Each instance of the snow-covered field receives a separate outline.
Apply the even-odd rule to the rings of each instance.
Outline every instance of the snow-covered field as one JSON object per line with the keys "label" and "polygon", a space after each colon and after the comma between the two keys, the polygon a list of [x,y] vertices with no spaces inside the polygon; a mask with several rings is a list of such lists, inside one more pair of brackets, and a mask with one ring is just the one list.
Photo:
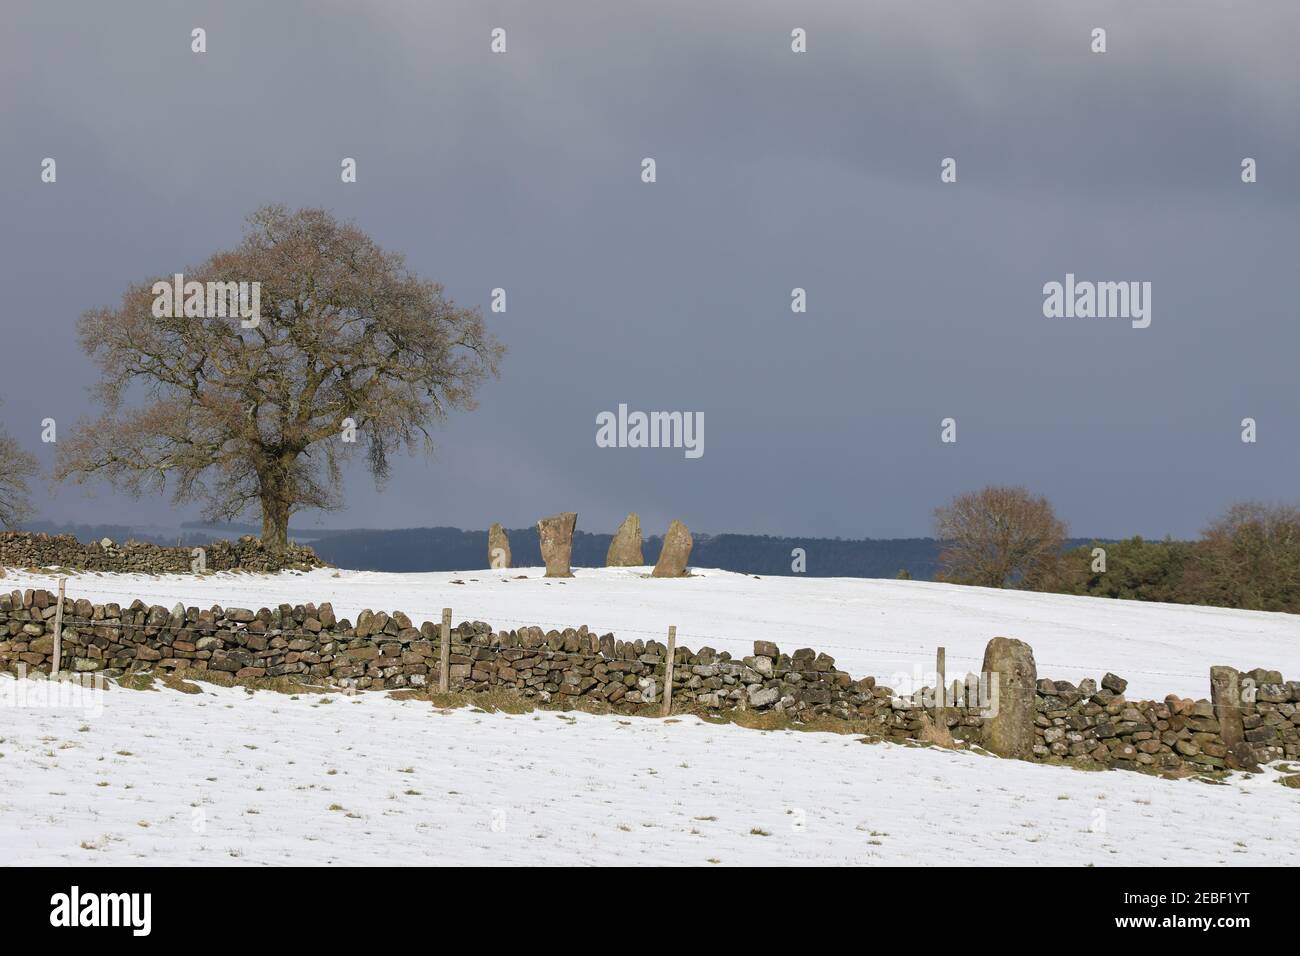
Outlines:
{"label": "snow-covered field", "polygon": [[778,864],[1280,865],[1294,863],[1300,795],[1265,776],[1235,778],[1225,785],[1163,780],[1129,772],[1088,772],[957,752],[858,742],[856,737],[824,733],[762,732],[686,718],[668,721],[548,712],[515,715],[433,710],[427,702],[390,700],[382,694],[298,696],[204,685],[202,695],[114,688],[105,693],[101,714],[0,707],[0,860],[12,864]]}
{"label": "snow-covered field", "polygon": [[[1208,670],[1213,664],[1278,669],[1289,679],[1300,679],[1300,616],[961,587],[924,582],[844,578],[755,577],[707,569],[688,579],[668,580],[645,578],[648,569],[577,569],[572,580],[545,580],[539,568],[408,574],[321,570],[304,574],[187,576],[79,575],[68,578],[68,595],[97,601],[142,599],[149,603],[257,607],[331,600],[337,615],[353,619],[362,608],[406,611],[416,622],[439,619],[444,605],[453,608],[453,621],[483,619],[499,629],[526,624],[560,628],[586,624],[598,633],[612,632],[621,639],[666,639],[667,626],[676,624],[678,642],[694,649],[707,645],[739,655],[751,653],[753,639],[772,639],[787,653],[805,645],[827,653],[854,676],[889,677],[933,667],[936,646],[945,645],[949,672],[979,671],[986,641],[998,635],[1020,638],[1033,646],[1040,676],[1076,681],[1111,671],[1129,680],[1128,697],[1160,699],[1170,693],[1197,698],[1208,697]],[[57,587],[56,578],[11,571],[0,588]]]}
{"label": "snow-covered field", "polygon": [[[1158,779],[1129,772],[1088,772],[948,751],[862,743],[851,735],[760,731],[686,718],[667,720],[543,712],[515,715],[433,710],[427,702],[393,700],[382,694],[290,696],[203,685],[201,694],[110,688],[99,711],[8,706],[18,682],[0,676],[0,863],[321,864],[509,863],[840,864],[1290,864],[1300,835],[1299,793],[1262,776],[1234,776],[1224,785]],[[271,576],[73,576],[68,595],[103,600],[253,607],[330,600],[341,617],[369,607],[435,620],[445,604],[461,619],[562,627],[583,624],[627,638],[657,637],[676,623],[680,642],[746,653],[755,637],[828,651],[853,674],[883,676],[931,666],[935,645],[946,645],[950,670],[978,668],[986,640],[1001,633],[1032,643],[1041,675],[1075,680],[1112,670],[1131,680],[1129,696],[1207,695],[1209,665],[1269,666],[1300,677],[1300,630],[1293,616],[985,590],[885,580],[768,578],[705,570],[685,581],[651,580],[634,570],[579,570],[571,581],[545,581],[537,568],[404,575],[331,570]],[[55,578],[10,572],[0,588],[54,587]]]}

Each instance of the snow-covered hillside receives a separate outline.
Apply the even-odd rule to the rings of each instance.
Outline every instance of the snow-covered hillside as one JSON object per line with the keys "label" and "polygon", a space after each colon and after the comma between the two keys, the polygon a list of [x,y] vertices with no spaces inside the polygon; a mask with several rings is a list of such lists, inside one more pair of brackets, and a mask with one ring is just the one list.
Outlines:
{"label": "snow-covered hillside", "polygon": [[[883,679],[932,668],[936,645],[946,646],[949,673],[979,670],[985,643],[996,634],[1020,638],[1033,646],[1040,676],[1076,681],[1112,671],[1130,680],[1127,696],[1160,699],[1170,693],[1199,698],[1208,696],[1208,674],[1211,664],[1278,669],[1289,679],[1300,679],[1300,616],[961,587],[923,582],[845,578],[755,577],[707,569],[688,579],[662,580],[645,577],[649,569],[577,569],[572,580],[546,580],[538,568],[408,574],[325,570],[264,576],[225,574],[204,577],[79,574],[68,579],[69,596],[125,602],[139,597],[150,603],[256,607],[331,600],[338,615],[355,619],[360,609],[403,610],[416,620],[439,620],[442,606],[452,607],[454,621],[481,619],[500,629],[533,623],[547,628],[586,625],[599,633],[613,631],[621,639],[664,639],[668,625],[677,625],[678,642],[696,649],[705,644],[738,655],[752,652],[753,639],[773,640],[787,653],[805,645],[830,654],[854,676],[874,675]],[[55,577],[12,572],[0,584],[3,589],[57,586]]]}
{"label": "snow-covered hillside", "polygon": [[[1283,864],[1291,861],[1298,836],[1297,791],[1276,785],[1274,771],[1217,785],[1119,772],[1095,773],[934,749],[862,744],[857,737],[825,733],[762,732],[685,717],[668,720],[539,712],[515,715],[433,710],[427,702],[393,700],[380,693],[289,696],[202,684],[201,694],[109,688],[98,711],[0,706],[0,842],[7,863],[786,863]],[[547,581],[536,568],[404,575],[331,570],[270,576],[163,577],[80,575],[69,579],[69,595],[104,600],[254,607],[329,600],[343,617],[370,606],[435,621],[446,604],[457,619],[564,627],[583,624],[627,638],[660,637],[675,623],[682,643],[747,653],[755,637],[828,651],[851,673],[883,676],[929,667],[937,644],[947,646],[950,671],[978,667],[986,640],[999,633],[1023,638],[1035,647],[1041,674],[1074,680],[1112,670],[1130,679],[1130,696],[1206,695],[1210,664],[1266,665],[1300,677],[1300,630],[1295,617],[876,580],[771,578],[707,570],[685,580],[652,580],[636,570],[583,570],[568,581]],[[10,572],[3,588],[55,587],[55,578]],[[0,704],[13,701],[17,681],[0,675]]]}
{"label": "snow-covered hillside", "polygon": [[759,731],[686,718],[666,720],[542,712],[515,715],[433,710],[427,702],[392,700],[381,694],[297,696],[205,685],[201,695],[111,688],[100,714],[0,707],[0,849],[9,864],[679,864],[1023,864],[1044,865],[1289,864],[1295,860],[1298,794],[1263,775],[1217,785],[1124,772],[1093,773],[959,752],[861,743],[853,735]]}

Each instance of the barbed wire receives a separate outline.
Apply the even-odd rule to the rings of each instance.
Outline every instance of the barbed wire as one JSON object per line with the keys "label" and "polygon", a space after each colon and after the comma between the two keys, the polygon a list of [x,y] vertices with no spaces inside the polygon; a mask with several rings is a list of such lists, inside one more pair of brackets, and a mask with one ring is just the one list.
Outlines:
{"label": "barbed wire", "polygon": [[[187,622],[183,625],[156,624],[63,617],[62,627],[78,629],[113,628],[126,631],[167,630],[174,632],[181,629],[196,631],[196,636],[249,635],[272,637],[304,637],[319,641],[323,640],[342,644],[354,640],[368,641],[373,644],[394,643],[406,646],[418,639],[401,642],[397,636],[385,633],[352,638],[326,630],[318,631],[296,628],[290,629],[271,627],[264,631],[252,631],[245,627],[233,626],[252,622]],[[622,664],[638,664],[655,670],[666,664],[666,655],[657,652],[653,653],[654,660],[646,661],[643,656],[627,658],[608,655],[597,646],[595,651],[555,649],[548,646],[534,646],[481,643],[454,639],[448,641],[449,651],[456,648],[477,649],[499,655],[504,651],[519,651],[522,657],[541,656],[548,658],[589,660],[595,657],[604,662]],[[714,660],[708,663],[674,658],[674,663],[684,666],[709,666],[726,662],[749,667],[740,659]],[[848,673],[844,671],[824,671],[812,668],[800,669],[791,666],[785,671],[803,674]],[[432,648],[441,648],[440,635],[429,636],[421,633],[419,640],[428,642]],[[700,656],[683,645],[677,645],[676,652],[694,658]],[[341,647],[332,655],[338,661],[354,648]],[[370,658],[355,658],[358,663],[386,660],[382,655]],[[271,656],[268,648],[251,652],[258,655]],[[240,645],[220,648],[224,651],[245,649]],[[275,648],[277,654],[294,653],[286,648]],[[82,641],[68,641],[74,646],[83,645]],[[453,625],[450,632],[457,635],[458,629]],[[398,657],[386,658],[404,664]],[[863,679],[849,677],[855,683]],[[589,632],[588,638],[599,639]],[[195,658],[185,657],[175,659],[190,660]],[[438,663],[431,655],[428,660]]]}
{"label": "barbed wire", "polygon": [[[350,637],[330,631],[313,631],[302,629],[271,628],[264,632],[242,629],[226,624],[189,623],[173,628],[168,625],[116,622],[101,620],[71,619],[64,617],[62,627],[87,628],[103,627],[131,631],[141,631],[151,629],[175,631],[181,629],[196,631],[198,637],[239,634],[272,637],[303,637],[343,645],[350,641],[360,640],[378,644],[393,643],[405,646],[417,640],[425,641],[437,649],[441,646],[440,635],[429,636],[421,634],[420,638],[402,642],[394,635],[385,634]],[[525,656],[534,655],[568,658],[590,658],[598,656],[603,660],[613,663],[637,663],[647,666],[665,663],[665,658],[659,654],[656,661],[608,656],[598,649],[594,651],[554,649],[547,646],[504,645],[449,639],[448,649],[460,647],[494,652],[521,651]],[[334,654],[336,661],[355,648],[341,647]],[[384,659],[383,655],[372,658],[355,658],[360,663]],[[245,650],[242,645],[222,647],[224,651]],[[277,654],[296,653],[286,648],[275,648]],[[251,652],[266,655],[272,648]],[[394,662],[403,663],[398,657],[393,657]],[[65,633],[61,640],[68,641]],[[74,640],[73,645],[84,643]],[[453,625],[452,633],[458,633]]]}
{"label": "barbed wire", "polygon": [[[406,646],[419,639],[438,649],[441,645],[440,635],[422,635],[405,641],[385,632],[358,637],[341,634],[325,629],[318,631],[296,628],[269,627],[266,631],[254,631],[237,625],[253,622],[187,622],[182,625],[156,624],[64,617],[61,624],[65,628],[84,629],[109,628],[127,631],[166,630],[173,632],[183,629],[196,632],[196,636],[255,635],[269,637],[300,637],[343,645],[350,641],[366,641],[376,645],[390,643]],[[534,646],[448,639],[448,648],[478,649],[498,654],[508,651],[519,651],[523,657],[539,655],[554,658],[598,658],[609,663],[639,664],[652,667],[664,664],[667,657],[661,652],[648,652],[638,657],[620,657],[607,654],[599,648],[599,639],[590,631],[587,638],[596,640],[597,646],[594,650],[554,648],[544,645]],[[684,656],[700,656],[679,644],[675,650]],[[689,666],[709,666],[697,661],[678,661],[675,656],[674,662]],[[356,648],[340,647],[335,654],[336,659]],[[732,663],[745,666],[739,659],[711,661],[715,664]],[[222,647],[223,651],[245,649],[233,641],[234,646]],[[382,656],[371,658],[356,658],[360,662],[387,659]],[[276,653],[295,653],[290,649],[275,648]],[[272,649],[268,648],[252,652],[263,656]],[[453,624],[450,634],[459,634],[459,629]],[[69,641],[74,645],[81,645],[83,641]],[[655,660],[645,660],[645,656],[653,656]],[[806,673],[820,673],[810,669]]]}
{"label": "barbed wire", "polygon": [[[924,645],[909,647],[882,647],[867,645],[849,645],[818,642],[818,649],[885,655],[887,660],[914,661],[916,656],[932,653],[934,648]],[[678,626],[680,638],[684,629],[688,639],[745,647],[753,644],[753,639],[697,632]],[[1039,666],[1045,668],[1065,668],[1088,672],[1106,673],[1109,669],[1102,665],[1053,661],[1042,661]],[[417,608],[410,611],[392,612],[380,612],[392,617],[394,613],[401,613],[412,621],[421,616],[429,623],[439,626],[442,609]],[[1200,679],[1206,675],[1177,671],[1127,669],[1127,673],[1149,677],[1166,677],[1192,679]],[[614,633],[617,640],[619,634],[643,635],[665,645],[666,631],[655,631],[633,627],[623,627]],[[200,607],[192,596],[168,591],[155,592],[155,598],[177,601],[187,607]],[[550,630],[565,631],[566,627],[548,627],[524,620],[493,614],[493,620],[525,627],[539,627],[545,632]],[[982,666],[983,657],[948,653],[946,659],[978,663]],[[332,601],[294,603],[289,601],[282,601],[276,606],[285,605],[296,607],[311,603],[317,608]],[[212,606],[228,611],[239,605],[219,605],[214,602]],[[130,605],[118,601],[101,603],[117,603],[125,611]],[[64,602],[76,602],[76,598],[65,595]],[[146,604],[143,599],[133,598],[148,607],[163,606]],[[57,602],[55,591],[47,593]],[[462,621],[483,620],[478,618],[466,618]]]}

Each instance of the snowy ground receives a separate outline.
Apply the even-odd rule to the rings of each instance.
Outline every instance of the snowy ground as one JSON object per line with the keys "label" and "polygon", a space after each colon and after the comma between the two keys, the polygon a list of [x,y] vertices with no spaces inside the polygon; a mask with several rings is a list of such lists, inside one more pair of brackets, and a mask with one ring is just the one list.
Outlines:
{"label": "snowy ground", "polygon": [[[1233,776],[1226,785],[1162,780],[1130,772],[1092,773],[955,752],[863,743],[847,735],[749,730],[687,718],[666,720],[546,712],[518,715],[433,710],[427,702],[389,700],[384,694],[291,696],[202,685],[202,694],[110,688],[90,710],[14,705],[20,681],[0,676],[0,863],[328,864],[481,863],[1098,864],[1290,864],[1300,835],[1299,794],[1263,777]],[[588,626],[626,638],[659,637],[673,623],[683,643],[747,653],[755,637],[828,651],[851,673],[884,676],[931,665],[935,644],[947,646],[950,671],[978,667],[985,642],[997,633],[1023,638],[1034,646],[1041,674],[1072,680],[1112,670],[1130,679],[1130,696],[1206,695],[1209,665],[1270,666],[1300,677],[1300,629],[1294,616],[959,588],[926,583],[852,579],[756,578],[713,570],[682,581],[651,580],[632,570],[582,570],[571,581],[543,581],[537,568],[504,572],[393,574],[325,570],[304,575],[177,577],[82,575],[69,578],[68,594],[92,599],[254,607],[330,599],[342,617],[368,606],[432,620],[449,604],[456,619],[484,619],[496,625]],[[0,588],[54,587],[54,578],[11,572]]]}
{"label": "snowy ground", "polygon": [[11,864],[787,864],[1280,865],[1294,863],[1300,795],[1265,776],[1235,778],[1225,785],[1163,780],[1131,772],[1087,772],[956,752],[861,743],[854,736],[796,732],[762,732],[686,718],[668,721],[548,712],[515,715],[433,710],[427,702],[390,700],[382,694],[298,696],[204,685],[201,695],[113,688],[104,694],[102,714],[0,707],[0,861]]}
{"label": "snowy ground", "polygon": [[[416,622],[440,619],[442,606],[452,606],[454,621],[480,619],[504,629],[524,624],[561,628],[586,624],[598,633],[613,632],[621,639],[666,639],[667,626],[675,623],[679,642],[695,649],[707,645],[739,655],[751,653],[753,639],[772,639],[787,653],[803,645],[831,654],[853,676],[875,675],[888,683],[895,674],[932,669],[936,645],[946,646],[949,673],[978,671],[986,642],[996,634],[1019,638],[1033,646],[1040,676],[1076,681],[1112,671],[1129,680],[1128,697],[1162,699],[1170,693],[1197,698],[1208,697],[1208,670],[1213,664],[1278,669],[1289,679],[1300,679],[1300,616],[961,587],[923,582],[844,578],[756,577],[707,569],[688,579],[660,580],[644,577],[648,569],[577,569],[572,580],[545,580],[538,568],[409,574],[322,570],[306,574],[186,576],[77,575],[69,578],[68,595],[101,601],[143,599],[149,603],[256,607],[331,600],[337,614],[354,620],[361,609],[406,611]],[[0,588],[57,587],[56,578],[11,571]]]}

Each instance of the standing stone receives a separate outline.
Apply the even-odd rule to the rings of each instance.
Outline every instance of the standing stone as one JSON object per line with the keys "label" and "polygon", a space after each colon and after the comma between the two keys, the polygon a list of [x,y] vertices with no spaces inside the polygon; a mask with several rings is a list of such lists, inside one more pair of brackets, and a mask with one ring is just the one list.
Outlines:
{"label": "standing stone", "polygon": [[642,548],[642,536],[639,515],[634,512],[628,514],[614,535],[607,553],[606,567],[616,567],[640,566],[645,563]]}
{"label": "standing stone", "polygon": [[1230,769],[1259,770],[1252,748],[1245,742],[1241,694],[1240,674],[1236,669],[1226,666],[1212,666],[1210,672],[1211,700],[1215,717],[1219,724],[1219,733],[1226,751],[1225,762]]}
{"label": "standing stone", "polygon": [[488,551],[489,567],[495,569],[507,569],[512,567],[510,546],[506,532],[499,523],[493,523],[489,531],[488,538]]}
{"label": "standing stone", "polygon": [[1032,648],[1020,640],[995,636],[987,645],[982,666],[992,699],[983,703],[991,712],[996,701],[996,713],[985,716],[982,729],[983,742],[986,749],[1000,756],[1031,759],[1035,740],[1036,691],[1037,675]]}
{"label": "standing stone", "polygon": [[541,553],[546,566],[545,577],[572,577],[571,564],[572,538],[576,523],[577,514],[573,512],[566,512],[558,515],[541,519],[538,524]]}
{"label": "standing stone", "polygon": [[680,577],[687,575],[687,564],[693,545],[693,539],[687,527],[675,518],[671,523],[664,537],[662,549],[652,575],[656,577]]}

